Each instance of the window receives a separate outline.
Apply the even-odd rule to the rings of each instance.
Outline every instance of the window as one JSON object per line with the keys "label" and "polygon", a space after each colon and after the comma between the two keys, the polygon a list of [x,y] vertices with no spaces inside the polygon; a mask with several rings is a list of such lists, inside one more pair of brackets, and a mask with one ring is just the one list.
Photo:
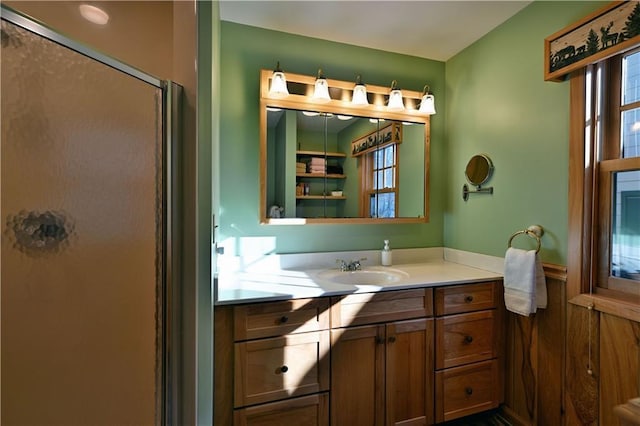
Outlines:
{"label": "window", "polygon": [[398,155],[399,145],[392,143],[365,155],[363,171],[363,198],[362,207],[368,209],[368,216],[374,218],[393,218],[397,217],[398,196]]}
{"label": "window", "polygon": [[583,234],[585,239],[584,263],[588,284],[594,292],[625,297],[632,296],[634,301],[640,302],[640,49],[611,58],[595,66],[589,67],[585,75],[585,101],[586,121],[584,143],[586,177],[584,183],[584,224],[593,226],[584,226]]}

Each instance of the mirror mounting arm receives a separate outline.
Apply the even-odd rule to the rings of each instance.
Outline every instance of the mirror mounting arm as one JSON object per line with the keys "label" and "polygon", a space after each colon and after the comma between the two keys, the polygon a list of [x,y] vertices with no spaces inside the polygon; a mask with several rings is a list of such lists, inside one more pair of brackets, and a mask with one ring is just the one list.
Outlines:
{"label": "mirror mounting arm", "polygon": [[468,200],[470,194],[475,193],[482,193],[493,194],[493,187],[489,187],[483,188],[479,185],[480,186],[477,186],[476,190],[470,190],[467,184],[464,184],[463,187],[463,192],[462,190],[463,195],[462,197],[465,202]]}

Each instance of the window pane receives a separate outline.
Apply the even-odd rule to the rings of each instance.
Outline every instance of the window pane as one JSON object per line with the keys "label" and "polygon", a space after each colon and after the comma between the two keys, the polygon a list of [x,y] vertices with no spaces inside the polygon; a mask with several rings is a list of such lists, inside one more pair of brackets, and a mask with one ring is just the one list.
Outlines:
{"label": "window pane", "polygon": [[374,176],[374,189],[380,189],[384,187],[384,171],[380,171],[376,172]]}
{"label": "window pane", "polygon": [[393,188],[394,186],[394,169],[385,169],[384,172],[384,188]]}
{"label": "window pane", "polygon": [[630,109],[622,113],[622,127],[621,131],[622,147],[622,158],[640,157],[640,108]]}
{"label": "window pane", "polygon": [[395,217],[395,193],[391,192],[387,193],[372,194],[370,200],[370,217],[387,218],[391,218]]}
{"label": "window pane", "polygon": [[614,184],[612,226],[611,267],[611,276],[640,281],[640,170],[620,172],[614,174]]}
{"label": "window pane", "polygon": [[384,167],[384,150],[377,150],[376,153],[375,161],[374,166],[375,169],[380,169]]}
{"label": "window pane", "polygon": [[640,100],[640,52],[639,52],[626,56],[623,60],[623,80],[622,85],[623,105],[638,101]]}
{"label": "window pane", "polygon": [[385,149],[385,161],[384,166],[387,167],[391,167],[396,164],[395,163],[395,159],[394,150],[395,145],[391,145],[386,148]]}

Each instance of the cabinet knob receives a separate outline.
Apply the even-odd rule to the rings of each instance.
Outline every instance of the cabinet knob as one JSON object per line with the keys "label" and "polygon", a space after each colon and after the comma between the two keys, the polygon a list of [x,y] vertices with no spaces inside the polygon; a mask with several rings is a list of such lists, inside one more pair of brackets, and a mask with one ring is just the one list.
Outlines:
{"label": "cabinet knob", "polygon": [[475,298],[471,295],[467,295],[464,300],[465,300],[466,303],[471,303],[474,299]]}
{"label": "cabinet knob", "polygon": [[388,340],[390,343],[394,343],[396,341],[396,337],[394,336],[392,336],[388,338]]}
{"label": "cabinet knob", "polygon": [[379,336],[377,336],[376,339],[376,343],[379,344],[384,344],[385,342],[384,338],[383,338]]}
{"label": "cabinet knob", "polygon": [[466,387],[465,389],[465,393],[468,395],[472,395],[473,393],[473,389],[470,387]]}
{"label": "cabinet knob", "polygon": [[469,344],[473,342],[473,337],[469,335],[466,335],[464,338],[464,342],[467,344]]}
{"label": "cabinet knob", "polygon": [[280,323],[283,324],[288,322],[289,318],[286,316],[282,316],[279,320]]}
{"label": "cabinet knob", "polygon": [[282,373],[286,373],[288,370],[288,366],[285,365],[281,367],[280,370]]}

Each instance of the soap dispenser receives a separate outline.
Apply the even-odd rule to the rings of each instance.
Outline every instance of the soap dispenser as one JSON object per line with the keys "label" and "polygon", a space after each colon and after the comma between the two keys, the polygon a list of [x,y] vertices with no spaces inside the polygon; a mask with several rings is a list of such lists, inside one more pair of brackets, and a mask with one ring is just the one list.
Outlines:
{"label": "soap dispenser", "polygon": [[384,266],[391,266],[392,264],[392,252],[389,246],[389,240],[384,240],[384,246],[381,253],[381,264]]}

